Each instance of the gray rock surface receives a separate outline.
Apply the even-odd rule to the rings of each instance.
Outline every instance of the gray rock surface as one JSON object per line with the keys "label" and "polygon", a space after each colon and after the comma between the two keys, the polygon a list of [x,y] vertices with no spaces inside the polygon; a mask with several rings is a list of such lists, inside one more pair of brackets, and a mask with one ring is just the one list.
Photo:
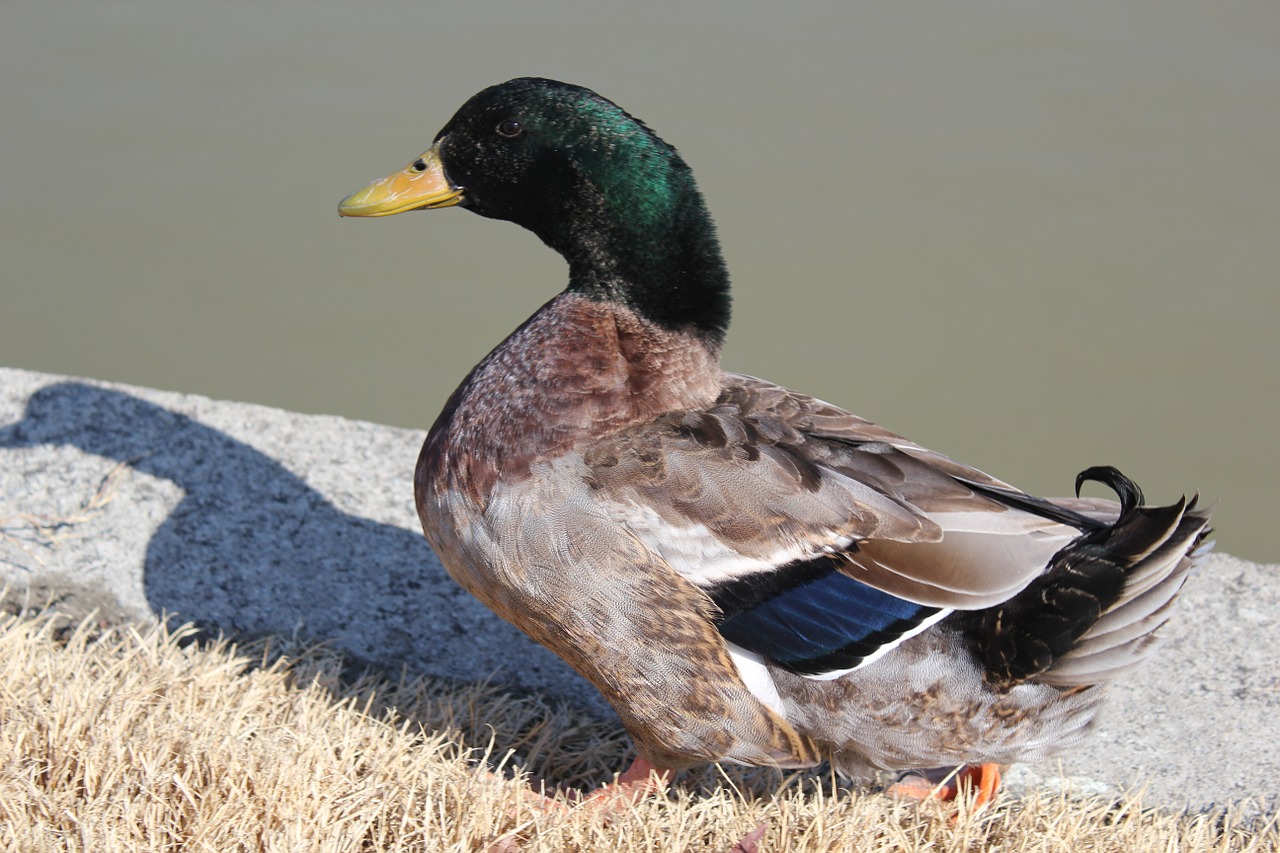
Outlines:
{"label": "gray rock surface", "polygon": [[[165,614],[234,636],[275,634],[327,641],[355,658],[389,669],[468,680],[489,679],[575,702],[595,713],[608,713],[594,690],[555,657],[497,618],[452,583],[422,538],[413,507],[411,477],[423,432],[107,383],[0,368],[0,580],[37,596],[55,589],[114,611],[148,619]],[[1280,565],[1256,565],[1219,553],[1186,585],[1181,608],[1153,665],[1114,689],[1107,710],[1089,741],[1051,765],[1014,768],[1012,787],[1068,784],[1095,792],[1147,785],[1147,802],[1194,809],[1251,801],[1248,810],[1276,808],[1280,757]]]}

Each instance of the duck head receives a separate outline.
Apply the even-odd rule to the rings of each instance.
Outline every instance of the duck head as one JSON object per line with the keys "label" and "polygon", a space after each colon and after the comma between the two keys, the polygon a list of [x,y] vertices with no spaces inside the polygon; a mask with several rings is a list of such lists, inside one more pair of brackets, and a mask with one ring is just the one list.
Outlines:
{"label": "duck head", "polygon": [[729,322],[728,278],[712,222],[690,170],[677,151],[622,108],[587,88],[540,78],[520,78],[485,89],[468,100],[435,137],[433,146],[403,169],[346,197],[338,207],[342,216],[373,217],[459,205],[486,217],[511,221],[531,230],[570,264],[570,290],[596,298],[621,302],[666,327],[696,329],[717,347]]}

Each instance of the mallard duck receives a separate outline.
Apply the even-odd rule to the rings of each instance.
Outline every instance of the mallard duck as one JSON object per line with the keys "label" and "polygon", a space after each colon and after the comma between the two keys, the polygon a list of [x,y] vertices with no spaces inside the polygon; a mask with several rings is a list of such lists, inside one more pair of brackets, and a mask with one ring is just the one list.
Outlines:
{"label": "mallard duck", "polygon": [[[1149,508],[1137,486],[1114,468],[1091,468],[1076,477],[1076,498],[1037,498],[816,398],[721,368],[719,358],[730,316],[729,280],[713,224],[690,169],[674,148],[618,105],[586,88],[545,79],[521,78],[485,89],[463,105],[419,158],[341,201],[342,216],[368,217],[453,206],[527,227],[569,262],[569,284],[483,359],[454,392],[428,434],[415,471],[416,504],[426,536],[451,575],[481,601],[566,660],[608,698],[634,742],[639,757],[617,784],[639,788],[681,768],[713,761],[803,769],[827,761],[849,777],[944,767],[972,771],[989,796],[1002,764],[1044,757],[1079,740],[1094,719],[1106,685],[1146,659],[1196,556],[1210,516],[1192,500]],[[1078,497],[1083,480],[1099,480],[1117,493],[1118,502]]]}

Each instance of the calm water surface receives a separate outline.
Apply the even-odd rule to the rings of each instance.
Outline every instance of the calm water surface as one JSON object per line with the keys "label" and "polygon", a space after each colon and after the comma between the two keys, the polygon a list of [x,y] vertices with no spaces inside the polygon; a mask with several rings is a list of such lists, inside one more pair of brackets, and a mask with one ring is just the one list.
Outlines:
{"label": "calm water surface", "polygon": [[452,210],[373,221],[340,221],[334,207],[343,195],[415,157],[462,101],[482,86],[527,73],[589,84],[643,118],[686,154],[716,215],[735,280],[736,314],[725,363],[823,397],[1038,493],[1066,494],[1081,467],[1117,464],[1161,501],[1194,489],[1219,502],[1219,547],[1256,560],[1279,561],[1277,422],[1280,418],[1280,155],[1280,4],[1129,3],[1125,4],[885,4],[645,3],[631,11],[582,3],[44,3],[0,4],[0,363],[425,428],[466,369],[564,283],[561,261],[521,229]]}

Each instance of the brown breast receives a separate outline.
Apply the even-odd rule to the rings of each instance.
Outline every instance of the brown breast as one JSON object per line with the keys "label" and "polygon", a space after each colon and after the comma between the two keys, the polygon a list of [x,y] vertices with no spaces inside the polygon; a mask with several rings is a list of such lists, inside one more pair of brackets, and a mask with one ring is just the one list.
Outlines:
{"label": "brown breast", "polygon": [[723,381],[717,354],[695,335],[659,328],[623,306],[598,302],[576,294],[562,293],[544,306],[477,365],[451,397],[430,432],[420,456],[415,483],[420,505],[427,491],[456,490],[482,507],[492,486],[500,478],[513,483],[528,476],[533,464],[584,446],[605,435],[674,410],[705,406],[716,399]]}

